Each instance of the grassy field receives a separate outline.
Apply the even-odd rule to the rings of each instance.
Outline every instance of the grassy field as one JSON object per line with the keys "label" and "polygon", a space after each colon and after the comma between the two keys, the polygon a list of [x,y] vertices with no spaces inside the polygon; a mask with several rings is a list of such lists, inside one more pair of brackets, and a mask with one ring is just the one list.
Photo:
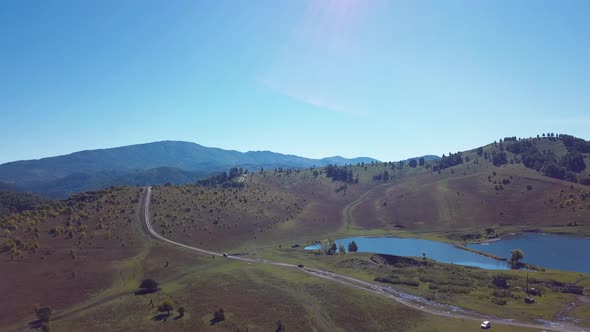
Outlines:
{"label": "grassy field", "polygon": [[[410,259],[410,262],[387,263],[378,255],[367,253],[348,253],[329,256],[310,251],[282,246],[280,247],[268,247],[258,251],[258,256],[269,259],[318,268],[352,276],[365,281],[373,281],[378,277],[390,280],[383,284],[442,303],[447,303],[494,316],[511,317],[524,321],[534,322],[538,319],[554,320],[559,312],[572,302],[579,300],[581,308],[587,307],[586,297],[579,298],[576,294],[563,293],[560,287],[553,284],[557,281],[564,283],[573,283],[590,275],[572,272],[549,270],[541,272],[529,271],[529,286],[542,292],[542,296],[534,296],[536,303],[531,305],[524,303],[527,271],[521,270],[495,271],[449,264],[438,263],[432,260]],[[492,282],[497,276],[507,279],[509,286],[505,288],[497,286]],[[590,318],[574,315],[582,326],[590,326]],[[580,286],[588,286],[583,283],[576,283]]]}
{"label": "grassy field", "polygon": [[[163,260],[169,260],[173,250],[156,246],[147,257],[145,274],[162,281],[160,292],[144,296],[125,295],[67,319],[53,322],[51,327],[57,330],[76,330],[83,329],[91,331],[118,330],[131,330],[154,331],[163,329],[170,330],[229,331],[267,331],[275,329],[278,320],[282,321],[288,331],[341,331],[360,330],[383,331],[435,331],[470,330],[478,327],[478,322],[431,316],[403,306],[393,301],[306,275],[295,271],[272,268],[268,266],[220,259],[213,259],[176,250],[175,259],[164,269]],[[187,310],[184,317],[178,318],[177,309],[164,321],[158,312],[148,304],[152,301],[157,304],[169,299],[176,308],[183,307]],[[226,320],[212,324],[213,312],[221,307],[224,311]],[[497,325],[499,331],[524,331],[527,329],[514,329]]]}

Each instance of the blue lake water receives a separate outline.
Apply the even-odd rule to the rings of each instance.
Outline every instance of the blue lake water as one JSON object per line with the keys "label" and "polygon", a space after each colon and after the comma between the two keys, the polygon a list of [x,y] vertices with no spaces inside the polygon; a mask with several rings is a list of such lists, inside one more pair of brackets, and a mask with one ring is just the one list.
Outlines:
{"label": "blue lake water", "polygon": [[575,271],[579,272],[590,273],[590,258],[587,257],[590,252],[590,238],[538,233],[525,233],[504,238],[500,241],[484,244],[473,244],[467,246],[476,250],[489,253],[503,257],[510,258],[511,250],[518,248],[524,252],[525,256],[523,262],[544,267],[553,269]]}
{"label": "blue lake water", "polygon": [[[427,258],[433,259],[440,262],[477,267],[488,269],[505,270],[510,268],[506,262],[496,260],[464,250],[457,248],[451,244],[447,243],[419,239],[405,238],[381,237],[354,237],[334,241],[338,245],[342,243],[346,249],[349,243],[353,241],[358,245],[358,252],[368,252],[406,256],[422,257],[423,252]],[[305,247],[309,250],[319,249],[319,245]]]}
{"label": "blue lake water", "polygon": [[[590,238],[575,237],[569,236],[532,233],[527,233],[508,237],[496,242],[481,244],[472,244],[467,247],[510,259],[510,250],[517,248],[522,249],[525,255],[523,262],[548,268],[590,273],[590,260],[587,256],[590,251]],[[360,252],[368,252],[406,256],[422,257],[423,252],[427,257],[440,262],[471,266],[495,270],[505,270],[510,268],[507,262],[496,260],[457,248],[448,243],[418,239],[385,237],[355,237],[336,240],[337,245],[343,244],[346,249],[353,240],[357,243]],[[319,245],[305,247],[308,250],[319,249]]]}

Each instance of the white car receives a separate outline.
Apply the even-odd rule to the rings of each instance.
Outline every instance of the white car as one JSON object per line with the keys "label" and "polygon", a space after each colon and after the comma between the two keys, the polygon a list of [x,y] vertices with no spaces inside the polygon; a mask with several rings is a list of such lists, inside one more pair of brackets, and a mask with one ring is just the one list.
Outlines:
{"label": "white car", "polygon": [[491,327],[491,323],[488,321],[483,321],[481,324],[481,328],[484,329],[490,329]]}

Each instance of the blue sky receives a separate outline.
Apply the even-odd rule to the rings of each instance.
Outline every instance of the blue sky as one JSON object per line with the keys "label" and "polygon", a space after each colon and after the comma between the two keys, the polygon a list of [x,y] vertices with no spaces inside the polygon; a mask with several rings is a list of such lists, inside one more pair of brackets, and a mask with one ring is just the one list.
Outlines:
{"label": "blue sky", "polygon": [[184,140],[238,151],[267,150],[311,157],[342,156],[369,156],[384,160],[397,160],[417,155],[446,153],[472,148],[505,136],[527,137],[545,132],[568,133],[590,140],[590,1],[384,1],[380,0],[212,1],[31,1],[9,0],[0,2],[0,141],[0,162],[57,155],[85,149],[103,148],[162,140]]}

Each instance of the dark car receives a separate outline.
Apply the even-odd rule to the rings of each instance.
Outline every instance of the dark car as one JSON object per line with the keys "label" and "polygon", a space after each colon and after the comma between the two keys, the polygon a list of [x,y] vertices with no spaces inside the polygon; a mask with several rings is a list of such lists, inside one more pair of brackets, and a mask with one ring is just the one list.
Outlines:
{"label": "dark car", "polygon": [[298,266],[299,268],[303,268],[305,266],[303,264],[299,264]]}

